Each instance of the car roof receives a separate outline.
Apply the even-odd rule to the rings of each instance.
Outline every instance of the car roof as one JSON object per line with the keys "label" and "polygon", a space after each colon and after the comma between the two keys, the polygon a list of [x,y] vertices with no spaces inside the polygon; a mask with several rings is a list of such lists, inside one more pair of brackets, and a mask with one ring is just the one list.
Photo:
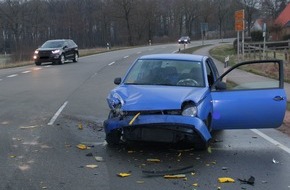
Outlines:
{"label": "car roof", "polygon": [[141,56],[139,59],[169,59],[176,60],[193,61],[191,60],[198,61],[202,61],[206,56],[201,55],[189,54],[179,54],[176,53],[172,54],[154,54]]}

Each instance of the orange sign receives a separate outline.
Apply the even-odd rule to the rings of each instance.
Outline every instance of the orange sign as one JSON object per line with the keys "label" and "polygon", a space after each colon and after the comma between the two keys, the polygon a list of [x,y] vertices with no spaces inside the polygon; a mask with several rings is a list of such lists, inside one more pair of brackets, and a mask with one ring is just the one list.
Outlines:
{"label": "orange sign", "polygon": [[244,20],[244,11],[243,9],[241,10],[235,11],[235,30],[238,31],[243,31],[245,29]]}
{"label": "orange sign", "polygon": [[242,20],[238,20],[240,21],[235,21],[235,31],[243,31],[245,27],[244,26],[244,21]]}
{"label": "orange sign", "polygon": [[244,9],[236,11],[235,12],[235,20],[243,20],[244,18]]}

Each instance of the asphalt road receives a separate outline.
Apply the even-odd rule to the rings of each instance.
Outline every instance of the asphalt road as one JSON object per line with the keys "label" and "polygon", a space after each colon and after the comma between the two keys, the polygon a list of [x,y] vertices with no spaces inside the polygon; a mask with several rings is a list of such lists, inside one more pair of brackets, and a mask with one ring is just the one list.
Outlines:
{"label": "asphalt road", "polygon": [[[262,130],[228,130],[216,132],[210,150],[201,152],[195,151],[187,147],[153,144],[131,145],[109,148],[104,141],[104,134],[102,123],[109,111],[105,100],[108,93],[114,86],[113,79],[124,74],[133,61],[140,55],[155,53],[171,53],[183,47],[175,44],[150,46],[111,52],[80,58],[78,63],[67,63],[63,65],[57,65],[29,66],[11,69],[0,70],[0,189],[16,190],[61,189],[65,190],[94,189],[106,190],[125,189],[129,190],[142,189],[146,190],[195,189],[211,190],[216,189],[257,189],[266,190],[278,189],[285,190],[290,189],[290,142],[289,137],[274,129]],[[185,174],[187,179],[165,179],[159,175],[161,171]],[[218,183],[218,177],[230,177],[234,179],[235,183]],[[255,179],[254,185],[243,184],[237,179],[249,179],[252,175]],[[124,172],[132,174],[128,177],[121,178],[115,174]],[[79,144],[89,145],[89,149],[81,150],[75,146]],[[158,171],[153,176],[142,173],[142,171]],[[161,162],[148,162],[147,159],[159,159]],[[193,42],[190,46],[201,45],[201,42]],[[87,165],[97,165],[97,168],[88,168]],[[94,157],[100,157],[104,160],[99,162]]]}

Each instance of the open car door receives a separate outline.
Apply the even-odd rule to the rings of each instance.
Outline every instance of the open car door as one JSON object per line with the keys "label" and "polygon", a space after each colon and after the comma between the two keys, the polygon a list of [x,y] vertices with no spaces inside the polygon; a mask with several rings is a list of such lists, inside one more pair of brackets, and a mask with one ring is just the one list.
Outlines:
{"label": "open car door", "polygon": [[286,109],[286,103],[287,103],[285,91],[283,87],[284,80],[283,67],[283,61],[277,60],[268,60],[266,61],[252,61],[240,63],[234,66],[229,69],[217,79],[213,85],[211,95],[212,95],[213,111],[212,130],[228,129],[273,128],[280,127],[283,121]]}

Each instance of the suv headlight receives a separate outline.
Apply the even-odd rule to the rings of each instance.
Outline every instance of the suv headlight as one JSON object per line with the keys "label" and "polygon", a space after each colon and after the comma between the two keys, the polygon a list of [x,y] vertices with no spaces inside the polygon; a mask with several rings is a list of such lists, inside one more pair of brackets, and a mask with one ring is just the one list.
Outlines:
{"label": "suv headlight", "polygon": [[34,54],[38,54],[40,52],[37,50],[35,50]]}
{"label": "suv headlight", "polygon": [[197,107],[193,105],[189,106],[185,106],[185,107],[182,112],[182,115],[185,116],[195,117],[197,114]]}
{"label": "suv headlight", "polygon": [[58,50],[53,50],[52,53],[55,54],[61,53],[60,52],[59,48]]}

